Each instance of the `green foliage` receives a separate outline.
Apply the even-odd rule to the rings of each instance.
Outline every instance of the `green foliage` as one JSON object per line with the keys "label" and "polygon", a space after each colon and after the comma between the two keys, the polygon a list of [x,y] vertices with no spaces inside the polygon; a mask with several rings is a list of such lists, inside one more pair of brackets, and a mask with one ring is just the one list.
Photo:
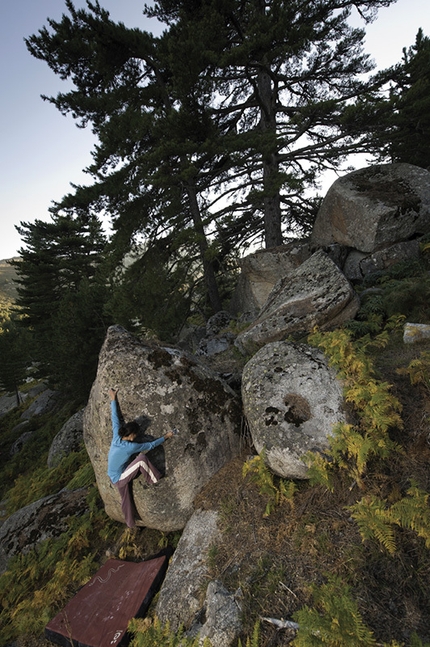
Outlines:
{"label": "green foliage", "polygon": [[[247,638],[246,642],[245,647],[259,647],[260,643],[260,622],[261,621],[257,620],[254,625],[252,636]],[[238,647],[242,647],[242,643],[239,637],[238,643]]]}
{"label": "green foliage", "polygon": [[49,223],[38,220],[32,223],[23,223],[17,228],[25,246],[19,250],[20,259],[12,263],[18,276],[17,303],[22,316],[19,324],[32,332],[33,348],[33,360],[37,362],[39,373],[79,402],[85,401],[95,375],[97,358],[108,324],[103,318],[103,307],[107,294],[105,278],[99,273],[105,241],[99,221],[95,218],[56,214]]}
{"label": "green foliage", "polygon": [[27,331],[20,328],[17,317],[11,316],[0,328],[0,387],[11,393],[15,393],[17,400],[17,407],[20,403],[20,399],[18,389],[24,383],[28,376],[27,370],[31,360],[31,334]]}
{"label": "green foliage", "polygon": [[[414,631],[411,637],[411,647],[430,647],[430,643],[426,642],[427,643],[423,643],[422,641]],[[396,647],[396,645],[393,646]]]}
{"label": "green foliage", "polygon": [[[5,498],[6,493],[13,487],[16,479],[24,477],[30,478],[34,470],[47,470],[46,466],[49,449],[53,439],[64,424],[76,410],[71,405],[67,404],[59,411],[30,419],[25,428],[27,432],[31,432],[31,436],[18,452],[10,457],[10,452],[12,446],[22,433],[22,429],[12,429],[22,422],[20,416],[31,401],[27,402],[0,419],[0,490]],[[22,486],[22,495],[25,499],[27,495],[25,482]]]}
{"label": "green foliage", "polygon": [[352,517],[357,521],[363,541],[374,538],[378,540],[390,554],[394,554],[396,550],[394,531],[392,527],[395,524],[401,527],[415,531],[417,535],[425,540],[426,547],[430,549],[430,509],[428,504],[429,494],[419,489],[415,484],[408,489],[406,496],[390,506],[386,506],[386,502],[370,495],[365,497],[349,508]]}
{"label": "green foliage", "polygon": [[43,497],[57,492],[64,487],[70,489],[82,487],[93,482],[94,476],[86,450],[82,448],[81,452],[73,452],[64,457],[57,467],[49,469],[45,464],[32,470],[31,475],[23,474],[18,476],[13,486],[7,493],[7,509],[10,514],[31,503]]}
{"label": "green foliage", "polygon": [[423,384],[428,391],[430,388],[430,351],[422,351],[419,358],[417,358],[411,361],[407,368],[396,370],[400,374],[407,374],[410,378],[411,384]]}
{"label": "green foliage", "polygon": [[263,517],[264,516],[269,516],[276,506],[284,500],[288,501],[293,507],[293,499],[297,486],[293,481],[287,481],[283,479],[279,479],[279,485],[276,484],[274,476],[265,463],[265,454],[263,450],[260,455],[255,456],[243,464],[243,477],[249,476],[259,489],[261,495],[268,499]]}
{"label": "green foliage", "polygon": [[350,332],[340,329],[327,333],[314,332],[309,338],[309,342],[322,348],[329,359],[330,364],[335,367],[344,385],[344,396],[346,401],[352,404],[360,420],[359,428],[351,424],[341,423],[335,426],[329,439],[329,448],[324,457],[310,452],[305,457],[313,483],[318,482],[333,489],[332,473],[335,468],[341,468],[354,478],[359,486],[363,485],[362,479],[369,461],[372,457],[385,458],[398,447],[389,437],[390,428],[402,428],[403,424],[400,414],[401,406],[399,402],[390,392],[390,384],[376,380],[372,362],[367,352],[372,347],[383,347],[388,341],[388,331],[397,324],[397,319],[388,323],[384,330],[373,338],[368,335],[353,343]]}
{"label": "green foliage", "polygon": [[416,36],[415,43],[411,47],[403,49],[403,60],[390,71],[394,82],[391,83],[389,98],[381,102],[388,107],[385,118],[381,120],[373,132],[374,140],[394,162],[405,162],[425,168],[430,167],[430,159],[427,142],[430,136],[430,39],[424,35],[421,27]]}
{"label": "green foliage", "polygon": [[332,647],[369,647],[376,644],[373,634],[366,626],[363,621],[356,602],[352,598],[350,588],[335,577],[331,577],[326,584],[320,586],[312,585],[312,589],[315,607],[305,606],[293,615],[294,619],[300,626],[296,637],[291,644],[295,647],[317,647],[325,645]]}
{"label": "green foliage", "polygon": [[157,647],[211,647],[211,642],[207,638],[201,643],[199,637],[191,638],[186,637],[184,629],[182,627],[175,633],[171,632],[168,624],[162,625],[158,618],[151,619],[147,618],[143,619],[135,618],[130,621],[128,629],[134,635],[129,647],[153,647],[157,644]]}
{"label": "green foliage", "polygon": [[346,328],[351,331],[358,337],[369,333],[373,335],[382,330],[390,318],[402,315],[410,321],[425,323],[430,319],[430,285],[428,259],[424,256],[414,261],[401,262],[382,271],[369,274],[363,281],[364,292],[356,319],[346,324]]}
{"label": "green foliage", "polygon": [[138,259],[115,278],[106,308],[110,318],[129,329],[139,330],[146,329],[154,331],[159,338],[165,341],[171,341],[182,327],[190,311],[193,278],[193,265],[188,254],[188,263],[180,262],[177,256],[166,246],[153,245]]}

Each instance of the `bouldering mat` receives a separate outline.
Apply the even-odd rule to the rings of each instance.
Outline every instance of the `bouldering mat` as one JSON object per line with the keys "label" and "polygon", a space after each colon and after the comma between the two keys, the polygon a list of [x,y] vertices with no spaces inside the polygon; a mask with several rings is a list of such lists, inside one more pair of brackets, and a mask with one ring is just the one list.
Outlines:
{"label": "bouldering mat", "polygon": [[109,559],[91,579],[45,627],[45,635],[50,641],[66,647],[122,647],[128,644],[130,637],[127,631],[128,622],[134,617],[141,617],[145,614],[154,595],[160,586],[167,568],[168,556],[164,555],[138,563]]}

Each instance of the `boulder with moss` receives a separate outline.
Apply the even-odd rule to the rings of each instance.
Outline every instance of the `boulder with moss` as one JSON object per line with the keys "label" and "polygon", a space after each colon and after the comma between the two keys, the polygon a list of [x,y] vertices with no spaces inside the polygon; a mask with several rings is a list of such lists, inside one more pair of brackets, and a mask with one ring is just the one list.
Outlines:
{"label": "boulder with moss", "polygon": [[300,336],[310,332],[315,325],[323,329],[333,328],[355,317],[359,307],[359,299],[350,283],[336,265],[323,250],[319,250],[292,273],[278,281],[258,317],[249,328],[239,334],[234,344],[245,353],[253,352],[268,343],[286,338],[293,334]]}
{"label": "boulder with moss", "polygon": [[342,386],[322,352],[304,344],[296,344],[288,342],[276,342],[267,345],[254,355],[246,365],[243,373],[242,390],[244,409],[254,445],[258,453],[264,452],[267,464],[277,474],[286,478],[307,479],[307,468],[302,459],[308,451],[323,452],[328,446],[328,438],[334,425],[345,420]]}
{"label": "boulder with moss", "polygon": [[166,532],[183,529],[193,512],[193,501],[196,495],[214,474],[240,451],[241,408],[239,396],[227,385],[194,357],[180,350],[140,340],[119,326],[111,326],[100,353],[97,374],[84,415],[84,441],[95,472],[98,486],[107,514],[115,520],[123,521],[118,491],[107,475],[107,459],[112,436],[108,391],[110,387],[117,389],[120,406],[125,420],[137,419],[145,435],[142,439],[159,438],[175,426],[180,433],[149,453],[148,457],[164,476],[155,486],[148,487],[140,477],[132,481],[133,495],[139,517],[138,524]]}
{"label": "boulder with moss", "polygon": [[311,237],[312,246],[325,246],[337,243],[367,253],[372,253],[399,242],[416,238],[430,230],[430,171],[407,163],[396,163],[370,166],[350,173],[339,179],[331,186],[322,203],[315,222]]}

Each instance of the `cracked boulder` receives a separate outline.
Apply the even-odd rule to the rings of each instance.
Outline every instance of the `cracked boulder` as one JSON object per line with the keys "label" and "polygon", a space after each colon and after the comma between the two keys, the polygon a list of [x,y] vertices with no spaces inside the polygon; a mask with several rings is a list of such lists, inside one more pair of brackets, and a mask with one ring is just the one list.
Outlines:
{"label": "cracked boulder", "polygon": [[72,416],[63,426],[54,438],[51,444],[48,456],[47,464],[49,468],[57,467],[63,458],[73,452],[77,452],[82,448],[83,440],[83,416],[84,410],[82,409]]}
{"label": "cracked boulder", "polygon": [[48,538],[57,537],[68,529],[67,519],[84,513],[88,508],[86,500],[88,491],[86,487],[72,491],[63,490],[56,494],[47,496],[22,508],[8,517],[0,527],[0,574],[6,570],[8,561],[13,556],[26,553]]}
{"label": "cracked boulder", "polygon": [[255,318],[267,300],[271,291],[279,279],[295,271],[311,254],[308,243],[298,240],[278,247],[259,250],[240,259],[241,272],[239,276],[238,283],[230,304],[230,310],[236,315],[248,313]]}
{"label": "cracked boulder", "polygon": [[307,479],[307,469],[302,459],[308,451],[323,452],[328,446],[328,438],[334,425],[345,420],[342,386],[333,369],[329,366],[322,352],[310,346],[285,342],[275,342],[267,345],[254,355],[246,365],[243,373],[242,390],[244,409],[255,448],[259,454],[264,451],[267,464],[277,474],[285,478]]}
{"label": "cracked boulder", "polygon": [[183,529],[192,514],[194,498],[218,470],[240,452],[241,408],[238,395],[222,380],[217,377],[194,357],[180,350],[143,342],[118,326],[111,326],[100,353],[98,370],[84,415],[84,441],[95,472],[98,486],[107,514],[115,520],[123,521],[119,495],[107,475],[107,458],[112,436],[108,391],[110,387],[117,389],[120,408],[126,421],[135,419],[140,424],[144,440],[156,439],[175,427],[179,430],[179,434],[168,440],[164,444],[148,453],[148,457],[164,476],[155,486],[148,486],[140,476],[132,481],[133,496],[139,516],[136,523],[166,532]]}
{"label": "cracked boulder", "polygon": [[257,320],[247,329],[238,335],[234,343],[243,353],[250,353],[270,342],[284,339],[293,334],[301,336],[310,332],[317,324],[322,330],[336,327],[355,316],[359,307],[359,299],[349,282],[337,266],[324,251],[320,250],[315,253],[291,274],[279,280],[273,289]]}
{"label": "cracked boulder", "polygon": [[312,246],[324,246],[336,243],[367,253],[372,253],[401,241],[406,241],[426,233],[430,226],[430,171],[407,163],[397,163],[372,166],[352,172],[335,181],[325,196],[317,216],[311,236]]}

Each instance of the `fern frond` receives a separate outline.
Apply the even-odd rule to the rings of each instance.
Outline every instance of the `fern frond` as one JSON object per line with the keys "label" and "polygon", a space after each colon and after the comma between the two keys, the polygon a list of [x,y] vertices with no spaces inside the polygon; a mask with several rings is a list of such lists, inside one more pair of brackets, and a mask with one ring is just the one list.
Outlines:
{"label": "fern frond", "polygon": [[330,491],[333,492],[334,487],[333,482],[333,464],[331,463],[320,454],[312,452],[307,452],[302,458],[308,469],[307,475],[311,485],[321,485],[325,487]]}
{"label": "fern frond", "polygon": [[407,490],[407,497],[403,498],[391,506],[390,513],[392,522],[402,527],[410,529],[416,532],[419,536],[425,540],[426,547],[430,549],[430,509],[428,504],[429,494],[419,488],[414,484]]}
{"label": "fern frond", "polygon": [[359,527],[359,531],[363,541],[375,538],[381,543],[390,554],[394,554],[396,549],[394,533],[392,526],[390,511],[386,509],[384,502],[373,496],[367,496],[348,508]]}
{"label": "fern frond", "polygon": [[315,608],[305,606],[292,616],[299,625],[298,633],[292,644],[296,647],[307,647],[320,646],[325,644],[331,647],[370,647],[376,644],[372,631],[367,628],[360,614],[356,603],[351,596],[350,589],[347,585],[341,582],[339,578],[331,577],[328,582],[320,587],[312,586]]}

